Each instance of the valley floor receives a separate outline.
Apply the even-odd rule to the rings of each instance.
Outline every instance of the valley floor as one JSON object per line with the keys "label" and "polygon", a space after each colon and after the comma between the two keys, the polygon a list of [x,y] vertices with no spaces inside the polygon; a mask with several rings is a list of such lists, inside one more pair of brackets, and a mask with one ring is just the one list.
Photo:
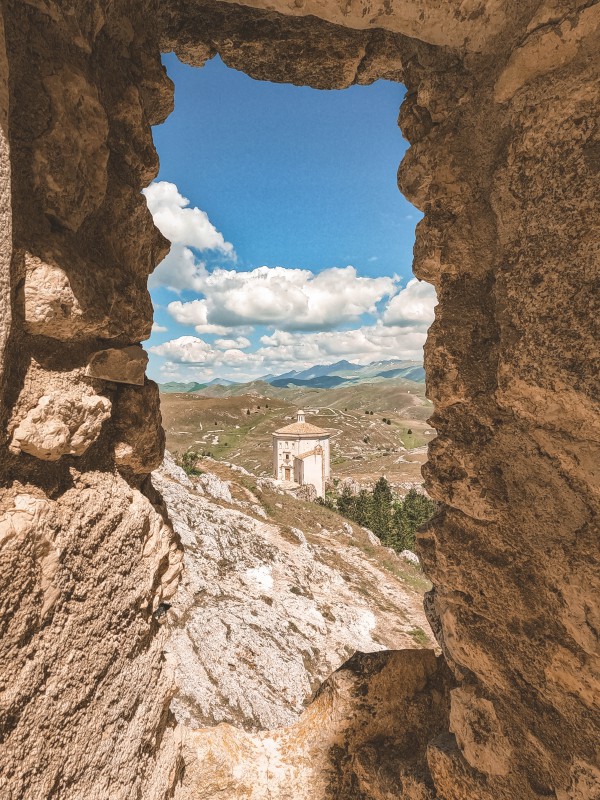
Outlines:
{"label": "valley floor", "polygon": [[210,397],[199,394],[161,394],[161,406],[168,447],[175,454],[192,450],[237,464],[260,476],[270,476],[272,472],[271,436],[274,430],[292,422],[297,408],[304,407],[308,422],[332,431],[332,478],[352,478],[363,486],[373,485],[381,475],[385,475],[391,485],[400,491],[422,484],[421,467],[426,459],[427,445],[436,434],[426,421],[432,407],[425,397],[423,384],[408,382],[392,385],[392,380],[386,382],[334,389],[270,389],[271,395],[239,394]]}

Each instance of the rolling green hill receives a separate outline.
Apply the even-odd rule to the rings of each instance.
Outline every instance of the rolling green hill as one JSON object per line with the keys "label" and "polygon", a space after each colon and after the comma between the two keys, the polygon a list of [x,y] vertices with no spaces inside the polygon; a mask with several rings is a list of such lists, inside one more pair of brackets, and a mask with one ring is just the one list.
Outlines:
{"label": "rolling green hill", "polygon": [[169,393],[161,395],[161,407],[169,451],[181,453],[191,449],[242,466],[258,475],[270,475],[272,470],[271,438],[273,431],[292,421],[297,408],[304,407],[309,422],[332,431],[332,474],[338,478],[351,477],[366,485],[374,483],[383,473],[392,484],[421,483],[420,468],[426,457],[426,445],[436,434],[426,421],[431,412],[431,403],[424,397],[424,385],[400,379],[381,379],[372,382],[326,389],[299,387],[276,388],[263,381],[237,386],[217,386],[206,388],[200,393]]}

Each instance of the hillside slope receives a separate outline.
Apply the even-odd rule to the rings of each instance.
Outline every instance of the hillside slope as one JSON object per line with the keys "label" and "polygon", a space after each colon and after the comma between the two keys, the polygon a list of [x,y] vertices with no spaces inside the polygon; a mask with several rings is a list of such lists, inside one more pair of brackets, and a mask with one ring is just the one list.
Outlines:
{"label": "hillside slope", "polygon": [[195,728],[227,722],[248,730],[264,730],[291,724],[297,719],[319,685],[357,650],[365,652],[433,645],[422,607],[422,593],[429,587],[420,570],[380,545],[374,536],[316,504],[299,501],[273,488],[272,483],[213,462],[205,462],[204,468],[215,467],[220,474],[207,473],[191,480],[168,456],[160,470],[153,473],[152,482],[162,496],[175,529],[184,545],[184,574],[169,614],[172,629],[167,651],[175,667],[178,690],[172,706],[179,721]]}
{"label": "hillside slope", "polygon": [[169,450],[181,453],[189,449],[211,453],[214,457],[238,464],[258,475],[272,475],[272,432],[292,421],[296,408],[303,407],[307,413],[307,421],[332,431],[332,477],[337,478],[351,477],[364,485],[373,483],[383,474],[399,489],[422,484],[420,469],[426,458],[426,447],[436,433],[426,422],[432,407],[425,397],[423,385],[388,379],[380,383],[330,389],[280,389],[262,383],[263,393],[228,394],[207,398],[205,389],[202,394],[161,394],[161,409]]}

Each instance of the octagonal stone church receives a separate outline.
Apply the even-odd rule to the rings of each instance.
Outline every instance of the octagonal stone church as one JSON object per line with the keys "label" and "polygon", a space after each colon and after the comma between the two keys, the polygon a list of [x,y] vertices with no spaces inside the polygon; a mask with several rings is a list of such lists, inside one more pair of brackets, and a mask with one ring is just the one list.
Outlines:
{"label": "octagonal stone church", "polygon": [[330,432],[306,422],[304,410],[298,410],[295,422],[273,432],[273,461],[275,478],[285,483],[300,485],[313,484],[319,497],[325,497],[325,484],[330,475]]}

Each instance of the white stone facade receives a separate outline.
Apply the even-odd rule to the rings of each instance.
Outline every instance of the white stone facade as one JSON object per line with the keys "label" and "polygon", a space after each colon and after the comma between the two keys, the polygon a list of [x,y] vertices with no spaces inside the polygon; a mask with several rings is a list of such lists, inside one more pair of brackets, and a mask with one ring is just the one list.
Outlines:
{"label": "white stone facade", "polygon": [[300,485],[313,484],[319,497],[325,497],[325,484],[330,475],[330,432],[305,422],[304,411],[298,411],[296,422],[278,430],[273,435],[273,459],[274,475],[277,480]]}

